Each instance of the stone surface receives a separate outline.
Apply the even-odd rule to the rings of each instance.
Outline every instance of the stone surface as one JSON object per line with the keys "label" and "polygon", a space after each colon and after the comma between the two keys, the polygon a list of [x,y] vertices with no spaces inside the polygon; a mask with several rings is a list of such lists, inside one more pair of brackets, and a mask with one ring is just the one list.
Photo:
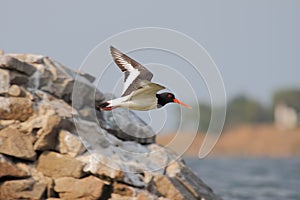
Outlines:
{"label": "stone surface", "polygon": [[9,53],[5,55],[12,57],[13,57],[19,60],[20,61],[25,62],[29,64],[34,64],[41,63],[43,58],[45,57],[44,55],[28,54],[21,54],[23,53],[17,54],[13,53]]}
{"label": "stone surface", "polygon": [[55,115],[50,115],[44,118],[42,128],[38,130],[37,134],[37,138],[38,138],[34,145],[34,149],[37,150],[48,150],[55,149],[56,144],[57,132],[58,132],[57,128],[61,121],[61,119],[59,116]]}
{"label": "stone surface", "polygon": [[90,173],[99,176],[104,177],[107,179],[112,179],[120,181],[124,179],[124,173],[118,166],[110,167],[104,163],[99,160],[96,155],[88,153],[85,154],[77,158],[85,164],[84,169],[83,169],[85,173]]}
{"label": "stone surface", "polygon": [[9,87],[8,94],[13,97],[17,97],[21,96],[22,91],[18,85],[12,85]]}
{"label": "stone surface", "polygon": [[111,200],[136,200],[136,198],[134,197],[122,196],[119,194],[112,193],[111,196],[112,197],[108,199]]}
{"label": "stone surface", "polygon": [[154,143],[155,141],[155,134],[153,130],[146,123],[136,116],[133,112],[126,109],[121,108],[106,112],[101,112],[97,111],[97,115],[101,127],[106,130],[110,133],[123,140],[126,140],[135,141],[139,143],[146,144]]}
{"label": "stone surface", "polygon": [[133,197],[137,194],[136,193],[134,188],[129,186],[125,184],[115,182],[113,185],[113,193],[118,194],[121,196],[126,196]]}
{"label": "stone surface", "polygon": [[46,184],[42,182],[37,182],[34,180],[30,178],[31,179],[16,180],[6,181],[2,184],[0,186],[0,199],[11,200],[29,199],[36,200],[42,199],[44,193],[46,188]]}
{"label": "stone surface", "polygon": [[86,151],[86,150],[78,136],[76,136],[69,132],[65,130],[61,130],[58,135],[58,143],[57,148],[59,152],[63,154],[67,154],[73,157],[77,156],[77,155],[81,154]]}
{"label": "stone surface", "polygon": [[36,68],[30,64],[25,62],[23,62],[11,56],[7,55],[3,55],[1,56],[0,57],[0,68],[2,68],[14,70],[18,71],[30,76],[31,75],[36,71]]}
{"label": "stone surface", "polygon": [[64,177],[55,179],[55,191],[59,193],[60,198],[65,199],[83,199],[96,200],[100,198],[102,194],[102,191],[104,184],[100,179],[93,176],[91,176],[81,179],[77,179],[69,177]]}
{"label": "stone surface", "polygon": [[1,69],[0,70],[0,94],[4,94],[8,92],[9,88],[10,81],[9,72],[9,71]]}
{"label": "stone surface", "polygon": [[44,175],[52,177],[69,177],[80,178],[83,174],[83,170],[82,172],[83,167],[83,163],[82,162],[71,157],[67,155],[62,155],[58,153],[49,151],[44,151],[40,156],[38,160],[37,170],[43,173]]}
{"label": "stone surface", "polygon": [[181,192],[182,187],[178,188],[179,185],[176,183],[172,181],[173,180],[165,176],[163,176],[159,175],[161,176],[156,176],[154,180],[157,190],[158,193],[165,197],[169,199],[176,200],[183,200],[187,199],[191,200],[195,199],[192,194],[188,193],[185,191]]}
{"label": "stone surface", "polygon": [[4,177],[8,177],[21,178],[28,177],[29,175],[29,173],[21,168],[17,166],[17,164],[12,161],[12,160],[8,158],[3,155],[0,154],[0,178]]}
{"label": "stone surface", "polygon": [[10,79],[10,84],[24,85],[28,83],[29,79],[29,77],[21,73],[14,71],[9,71]]}
{"label": "stone surface", "polygon": [[136,198],[136,200],[157,200],[158,198],[157,196],[152,194],[147,191],[141,191],[143,192],[139,192]]}
{"label": "stone surface", "polygon": [[0,132],[0,153],[1,153],[19,158],[27,160],[35,160],[36,156],[36,154],[33,148],[32,142],[32,138],[30,135],[26,135],[22,133],[16,129],[11,127],[3,128]]}
{"label": "stone surface", "polygon": [[33,111],[32,102],[28,99],[27,98],[13,97],[0,97],[0,120],[16,120],[23,121],[27,120],[31,115],[32,117]]}

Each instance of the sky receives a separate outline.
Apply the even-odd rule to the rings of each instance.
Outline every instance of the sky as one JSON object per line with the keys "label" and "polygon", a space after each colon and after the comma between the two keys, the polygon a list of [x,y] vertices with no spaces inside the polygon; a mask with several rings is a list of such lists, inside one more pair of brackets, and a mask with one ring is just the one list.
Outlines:
{"label": "sky", "polygon": [[[195,1],[182,2],[169,0],[161,1],[82,1],[76,0],[28,1],[1,0],[1,6],[0,17],[1,21],[0,36],[0,48],[6,52],[19,53],[33,53],[47,55],[71,68],[78,69],[91,50],[98,44],[111,36],[130,29],[146,27],[159,27],[171,29],[181,32],[191,37],[204,47],[218,67],[224,82],[228,99],[240,94],[244,94],[261,102],[267,104],[271,102],[273,92],[281,88],[300,87],[300,22],[300,1],[294,0],[257,0],[247,1],[243,0]],[[142,53],[131,54],[139,61],[149,63],[157,62],[166,63],[170,57],[160,55],[151,61],[152,52],[148,57],[143,57]],[[114,76],[119,78],[123,75],[116,71]],[[179,91],[185,91],[179,85]],[[180,95],[185,99],[185,95]]]}

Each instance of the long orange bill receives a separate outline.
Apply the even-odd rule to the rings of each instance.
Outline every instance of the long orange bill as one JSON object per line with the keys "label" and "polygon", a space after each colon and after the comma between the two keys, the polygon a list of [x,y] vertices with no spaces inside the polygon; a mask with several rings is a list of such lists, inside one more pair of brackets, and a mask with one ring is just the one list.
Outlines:
{"label": "long orange bill", "polygon": [[188,106],[188,105],[183,103],[178,100],[179,99],[174,98],[173,101],[174,102],[179,104],[187,108],[192,109],[192,107]]}

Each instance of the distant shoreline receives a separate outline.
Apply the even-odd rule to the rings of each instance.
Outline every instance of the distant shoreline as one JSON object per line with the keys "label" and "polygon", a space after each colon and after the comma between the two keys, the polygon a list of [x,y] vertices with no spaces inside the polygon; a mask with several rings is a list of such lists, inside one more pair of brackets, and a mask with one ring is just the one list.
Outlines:
{"label": "distant shoreline", "polygon": [[[229,129],[223,132],[215,147],[209,155],[209,157],[218,157],[222,156],[239,157],[268,157],[273,158],[300,157],[300,127],[292,130],[282,130],[270,125],[243,125],[241,126]],[[162,134],[157,136],[157,143],[158,143],[164,146],[168,145],[170,148],[178,153],[185,152],[184,156],[191,157],[197,157],[201,145],[204,138],[204,134],[199,134],[197,135],[189,148],[185,151],[183,143],[193,140],[193,137],[188,133],[181,133],[176,136],[176,140],[170,145],[170,141],[174,138],[175,134],[169,133],[171,134]]]}

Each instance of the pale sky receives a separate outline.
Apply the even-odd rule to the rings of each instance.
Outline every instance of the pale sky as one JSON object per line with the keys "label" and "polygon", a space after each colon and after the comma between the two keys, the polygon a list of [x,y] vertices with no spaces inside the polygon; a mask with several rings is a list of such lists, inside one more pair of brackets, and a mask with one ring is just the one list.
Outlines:
{"label": "pale sky", "polygon": [[[206,49],[217,65],[223,78],[228,98],[243,93],[259,100],[264,103],[268,103],[274,90],[287,87],[300,87],[300,22],[300,1],[294,0],[258,0],[244,1],[240,0],[198,1],[185,1],[177,2],[169,0],[161,1],[91,1],[67,0],[36,1],[28,0],[24,1],[6,0],[1,0],[0,18],[2,23],[0,27],[0,48],[7,52],[34,53],[47,55],[59,61],[69,67],[77,69],[87,55],[96,45],[112,35],[130,29],[150,26],[174,29],[192,37]],[[141,54],[136,54],[137,60],[142,61]],[[147,57],[146,62],[152,62],[151,58]],[[161,61],[156,58],[154,62]],[[122,73],[116,75],[121,77]],[[169,59],[161,56],[162,59]]]}

